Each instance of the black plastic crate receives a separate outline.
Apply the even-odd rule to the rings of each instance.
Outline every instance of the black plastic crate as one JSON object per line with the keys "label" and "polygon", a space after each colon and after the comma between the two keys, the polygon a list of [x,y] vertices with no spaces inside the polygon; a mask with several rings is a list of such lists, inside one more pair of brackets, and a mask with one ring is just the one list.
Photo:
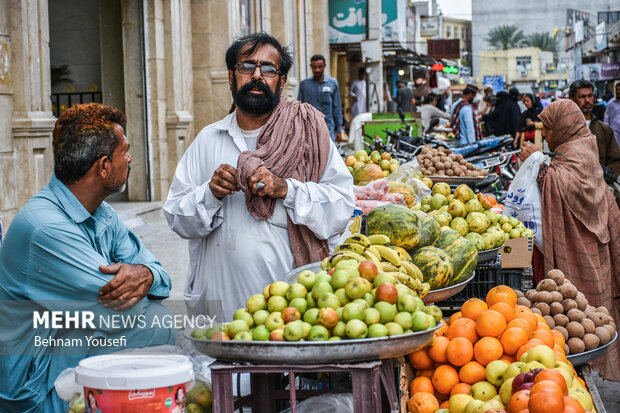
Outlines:
{"label": "black plastic crate", "polygon": [[467,284],[464,290],[456,295],[436,304],[443,308],[461,307],[464,302],[471,298],[479,298],[484,300],[488,292],[494,287],[500,285],[506,285],[516,290],[522,289],[522,277],[523,269],[501,269],[501,253],[493,262],[477,265],[475,271],[475,278]]}

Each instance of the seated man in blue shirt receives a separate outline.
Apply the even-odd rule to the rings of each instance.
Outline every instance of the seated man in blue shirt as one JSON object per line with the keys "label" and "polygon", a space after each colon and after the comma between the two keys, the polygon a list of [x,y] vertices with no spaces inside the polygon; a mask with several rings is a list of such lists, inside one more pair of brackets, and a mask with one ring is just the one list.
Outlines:
{"label": "seated man in blue shirt", "polygon": [[468,84],[463,91],[460,99],[451,106],[451,118],[452,130],[458,143],[462,145],[474,143],[478,140],[482,138],[482,135],[478,120],[477,114],[472,104],[478,92],[478,88],[474,85]]}
{"label": "seated man in blue shirt", "polygon": [[300,83],[298,97],[298,101],[309,103],[325,115],[325,119],[332,141],[339,143],[342,138],[342,107],[338,83],[335,78],[325,75],[324,71],[326,67],[325,58],[318,54],[311,57],[311,68],[314,76],[304,80]]}
{"label": "seated man in blue shirt", "polygon": [[[136,347],[175,343],[175,329],[104,325],[95,319],[93,324],[71,325],[55,325],[38,320],[34,313],[43,314],[53,311],[84,313],[87,308],[94,314],[108,315],[123,309],[121,314],[146,321],[168,313],[161,304],[150,302],[144,297],[159,298],[168,297],[171,285],[170,277],[155,258],[122,222],[118,215],[104,200],[109,195],[125,188],[130,168],[129,144],[124,132],[126,118],[119,110],[95,103],[74,106],[66,111],[57,120],[53,133],[54,173],[49,184],[27,202],[12,221],[0,250],[0,343],[0,412],[53,412],[66,411],[66,405],[54,391],[54,380],[64,368],[75,366],[85,356]],[[98,347],[105,342],[107,347]]]}

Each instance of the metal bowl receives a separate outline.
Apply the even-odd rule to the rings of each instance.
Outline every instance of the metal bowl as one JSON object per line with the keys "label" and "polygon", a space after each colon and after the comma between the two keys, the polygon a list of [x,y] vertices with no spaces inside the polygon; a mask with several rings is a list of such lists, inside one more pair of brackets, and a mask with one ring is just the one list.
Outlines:
{"label": "metal bowl", "polygon": [[198,351],[218,360],[230,362],[240,362],[274,364],[289,364],[344,363],[365,361],[390,358],[406,355],[423,347],[431,341],[435,330],[441,327],[441,322],[434,327],[428,330],[395,336],[387,337],[330,341],[285,342],[267,341],[220,341],[197,339],[190,335],[191,330],[186,330],[184,334],[187,339],[191,340]]}
{"label": "metal bowl", "polygon": [[504,247],[502,246],[491,249],[480,251],[478,253],[478,264],[490,262],[495,260],[497,256],[499,251]]}
{"label": "metal bowl", "polygon": [[604,354],[608,350],[609,346],[613,344],[616,340],[618,336],[617,331],[614,336],[610,342],[604,345],[597,348],[580,353],[566,356],[571,363],[574,367],[580,366],[594,360]]}
{"label": "metal bowl", "polygon": [[422,299],[425,304],[435,303],[440,302],[449,298],[457,294],[463,290],[470,281],[474,279],[475,275],[475,271],[473,271],[471,276],[466,280],[458,284],[436,290],[432,290],[425,296]]}
{"label": "metal bowl", "polygon": [[314,262],[316,263],[311,263],[294,269],[289,272],[285,275],[284,280],[289,284],[297,282],[297,275],[301,272],[305,270],[309,270],[316,273],[323,270],[320,266],[321,262]]}

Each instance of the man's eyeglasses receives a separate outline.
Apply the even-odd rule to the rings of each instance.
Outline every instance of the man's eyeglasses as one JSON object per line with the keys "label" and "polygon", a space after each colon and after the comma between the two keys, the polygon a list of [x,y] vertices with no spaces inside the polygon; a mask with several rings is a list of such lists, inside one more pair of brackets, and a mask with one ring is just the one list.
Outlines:
{"label": "man's eyeglasses", "polygon": [[259,67],[261,72],[262,76],[269,78],[276,77],[279,71],[279,68],[273,65],[260,65],[253,63],[246,62],[236,63],[235,68],[238,70],[240,74],[248,75],[252,75],[255,71],[257,66]]}

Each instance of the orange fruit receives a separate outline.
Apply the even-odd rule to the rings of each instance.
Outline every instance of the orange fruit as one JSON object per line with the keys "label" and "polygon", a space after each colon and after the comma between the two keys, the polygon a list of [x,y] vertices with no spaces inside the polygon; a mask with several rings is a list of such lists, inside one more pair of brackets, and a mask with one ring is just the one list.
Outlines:
{"label": "orange fruit", "polygon": [[421,377],[426,377],[430,379],[435,369],[433,368],[435,367],[423,370],[416,370],[416,378]]}
{"label": "orange fruit", "polygon": [[449,365],[443,365],[438,367],[435,371],[431,380],[436,392],[440,393],[444,395],[448,395],[454,386],[459,383],[459,376],[457,370],[453,367]]}
{"label": "orange fruit", "polygon": [[530,399],[528,405],[530,413],[564,413],[564,407],[563,396],[559,390],[548,388],[543,388],[537,391],[534,391],[535,384],[530,393]]}
{"label": "orange fruit", "polygon": [[553,336],[550,331],[542,329],[537,329],[539,330],[534,331],[532,337],[532,339],[538,339],[542,341],[544,345],[546,345],[549,347],[553,348],[555,341]]}
{"label": "orange fruit", "polygon": [[478,318],[476,322],[476,331],[480,337],[484,337],[488,336],[493,337],[499,337],[504,331],[506,327],[506,321],[503,315],[497,311],[491,310],[487,310],[481,314]]}
{"label": "orange fruit", "polygon": [[546,369],[539,372],[536,376],[534,383],[535,385],[540,382],[547,381],[551,381],[557,384],[561,390],[564,396],[568,395],[568,390],[566,382],[564,377],[559,371],[552,369]]}
{"label": "orange fruit", "polygon": [[466,383],[472,385],[480,381],[486,381],[485,366],[476,361],[470,361],[470,362],[461,367],[459,371],[459,378],[461,382]]}
{"label": "orange fruit", "polygon": [[507,362],[510,364],[517,361],[516,357],[507,354],[503,354],[501,358],[499,359]]}
{"label": "orange fruit", "polygon": [[555,354],[565,355],[564,349],[557,344],[554,344],[553,349]]}
{"label": "orange fruit", "polygon": [[550,331],[550,327],[545,323],[539,322],[537,325],[537,329],[539,330],[543,330]]}
{"label": "orange fruit", "polygon": [[[567,409],[573,409],[575,413],[585,413],[585,411],[581,403],[572,397],[568,396],[564,396],[563,399],[564,404],[565,412],[568,413]],[[574,412],[569,412],[572,413]]]}
{"label": "orange fruit", "polygon": [[436,331],[436,335],[437,337],[444,336],[446,335],[448,328],[448,326],[445,320],[441,319],[441,327],[437,330]]}
{"label": "orange fruit", "polygon": [[425,392],[433,394],[434,390],[431,380],[427,377],[418,377],[411,381],[409,388],[409,394],[413,394],[419,392]]}
{"label": "orange fruit", "polygon": [[449,409],[449,400],[446,400],[444,401],[440,404],[440,409]]}
{"label": "orange fruit", "polygon": [[537,382],[535,382],[534,386],[530,390],[532,395],[540,391],[550,390],[559,394],[563,397],[564,396],[563,391],[559,384],[554,381],[550,380],[540,380]]}
{"label": "orange fruit", "polygon": [[488,292],[486,298],[486,302],[489,307],[498,302],[503,302],[509,305],[514,308],[517,301],[517,297],[515,291],[511,288],[505,285],[501,285],[493,288]]}
{"label": "orange fruit", "polygon": [[507,410],[512,413],[513,412],[519,412],[525,409],[528,409],[528,407],[530,396],[530,390],[522,390],[513,394],[507,406]]}
{"label": "orange fruit", "polygon": [[462,315],[461,311],[455,313],[450,316],[448,321],[448,325],[451,325],[453,322],[462,317]]}
{"label": "orange fruit", "polygon": [[472,360],[474,352],[474,348],[472,343],[467,338],[463,337],[457,337],[449,341],[446,351],[447,360],[453,365],[456,366],[462,366]]}
{"label": "orange fruit", "polygon": [[433,367],[433,360],[429,356],[428,351],[428,347],[425,347],[415,352],[410,354],[409,355],[409,362],[414,369],[418,370],[422,370],[429,369]]}
{"label": "orange fruit", "polygon": [[433,413],[439,409],[439,403],[433,394],[428,393],[424,392],[419,392],[410,396],[409,400],[407,404],[408,411],[412,413]]}
{"label": "orange fruit", "polygon": [[499,360],[502,356],[504,351],[501,344],[499,340],[493,337],[483,337],[478,341],[474,347],[474,357],[480,364],[484,366],[488,365],[491,361]]}
{"label": "orange fruit", "polygon": [[[532,336],[533,332],[532,328],[530,324],[526,319],[522,318],[521,318],[517,317],[508,322],[506,327],[507,329],[512,328],[514,327],[519,328],[525,331],[528,337],[528,341]],[[558,332],[560,335],[562,334]]]}
{"label": "orange fruit", "polygon": [[509,355],[515,355],[521,346],[527,343],[528,339],[527,334],[525,330],[517,327],[510,327],[512,328],[507,328],[501,336],[500,341],[505,353]]}
{"label": "orange fruit", "polygon": [[516,356],[515,356],[517,360],[520,360],[522,355],[529,350],[539,345],[544,345],[543,343],[538,340],[532,341],[530,340],[525,344],[521,346],[517,352]]}
{"label": "orange fruit", "polygon": [[488,306],[483,300],[476,298],[471,298],[465,302],[462,306],[461,310],[462,316],[470,319],[476,321],[477,317],[484,311],[488,310]]}
{"label": "orange fruit", "polygon": [[488,309],[496,311],[502,314],[507,322],[508,322],[515,318],[516,317],[516,313],[513,307],[507,304],[502,302],[498,302],[490,307]]}
{"label": "orange fruit", "polygon": [[434,395],[440,403],[442,403],[448,400],[449,400],[450,396],[449,394],[443,394],[436,391]]}
{"label": "orange fruit", "polygon": [[471,387],[471,385],[466,383],[458,383],[458,384],[454,386],[450,393],[450,397],[456,394],[469,394]]}
{"label": "orange fruit", "polygon": [[532,331],[536,330],[538,327],[538,318],[537,318],[535,313],[529,312],[517,312],[517,314],[516,318],[521,318],[527,320],[529,323]]}
{"label": "orange fruit", "polygon": [[476,322],[467,318],[459,318],[450,325],[448,331],[447,337],[451,340],[457,337],[464,337],[471,341],[473,345],[478,339],[478,335],[476,331]]}
{"label": "orange fruit", "polygon": [[433,345],[428,347],[428,354],[430,358],[434,361],[438,363],[445,363],[447,360],[446,350],[450,342],[449,338],[442,336],[440,336],[435,338]]}
{"label": "orange fruit", "polygon": [[557,330],[552,330],[550,331],[554,339],[555,344],[563,349],[565,342],[563,335]]}

